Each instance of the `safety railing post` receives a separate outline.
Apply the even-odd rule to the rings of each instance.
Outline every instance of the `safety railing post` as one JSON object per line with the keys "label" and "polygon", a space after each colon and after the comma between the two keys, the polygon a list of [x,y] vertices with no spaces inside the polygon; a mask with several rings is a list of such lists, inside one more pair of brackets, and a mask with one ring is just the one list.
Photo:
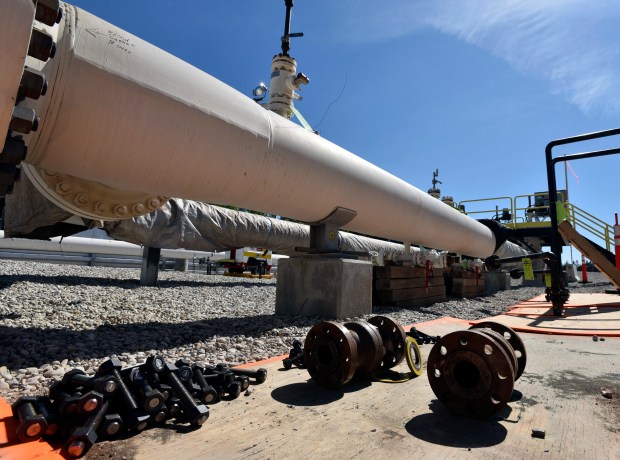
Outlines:
{"label": "safety railing post", "polygon": [[616,268],[620,269],[620,226],[618,220],[618,213],[615,213],[614,237],[615,251],[615,256]]}

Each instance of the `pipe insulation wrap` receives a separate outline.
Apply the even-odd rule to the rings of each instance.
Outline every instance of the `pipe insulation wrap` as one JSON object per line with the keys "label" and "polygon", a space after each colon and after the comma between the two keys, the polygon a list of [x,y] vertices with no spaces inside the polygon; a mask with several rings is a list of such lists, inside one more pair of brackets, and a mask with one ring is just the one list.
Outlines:
{"label": "pipe insulation wrap", "polygon": [[[229,248],[254,247],[267,248],[278,254],[291,255],[301,254],[296,248],[308,247],[310,243],[310,228],[306,225],[272,218],[187,200],[170,199],[163,207],[147,215],[119,221],[106,223],[104,228],[109,235],[116,239],[155,247],[178,248],[206,251],[225,250]],[[404,245],[339,231],[339,248],[344,251],[350,251],[363,253],[377,252],[387,255],[404,253]],[[419,249],[413,248],[414,252]]]}
{"label": "pipe insulation wrap", "polygon": [[[310,246],[310,228],[306,225],[183,199],[170,199],[157,210],[143,216],[103,223],[108,236],[125,242],[161,248],[211,252],[249,246],[266,248],[278,253],[288,255],[300,254],[295,248]],[[43,196],[26,176],[16,183],[15,191],[6,197],[4,237],[14,238],[18,241],[36,231],[70,219],[74,215],[57,206]],[[339,231],[339,248],[344,251],[380,253],[388,259],[402,255],[405,251],[402,244],[390,242]],[[410,253],[419,250],[410,247]],[[4,243],[0,238],[0,249]]]}
{"label": "pipe insulation wrap", "polygon": [[261,107],[249,98],[205,73],[124,31],[78,8],[64,4],[64,19],[57,28],[57,56],[43,66],[51,84],[46,97],[31,104],[42,104],[40,129],[28,136],[28,164],[99,182],[114,188],[178,197],[191,200],[232,205],[285,216],[307,222],[317,222],[327,217],[338,207],[356,211],[357,215],[345,228],[358,232],[478,257],[490,256],[495,250],[495,238],[491,230],[394,176],[328,141]]}
{"label": "pipe insulation wrap", "polygon": [[[524,258],[528,256],[530,252],[517,244],[510,241],[506,241],[493,253],[500,258],[518,257],[522,257]],[[501,268],[504,270],[521,269],[523,266],[522,262],[517,262],[513,264],[503,264]],[[533,262],[537,268],[542,268],[543,264],[541,264],[541,261],[534,260]]]}
{"label": "pipe insulation wrap", "polygon": [[529,251],[514,243],[509,241],[505,241],[498,249],[494,254],[500,258],[519,257],[527,257],[530,253]]}

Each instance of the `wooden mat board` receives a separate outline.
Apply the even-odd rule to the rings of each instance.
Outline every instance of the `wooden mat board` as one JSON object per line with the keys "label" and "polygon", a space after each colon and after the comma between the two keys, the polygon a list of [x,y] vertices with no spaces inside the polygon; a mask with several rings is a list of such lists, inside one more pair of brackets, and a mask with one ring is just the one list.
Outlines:
{"label": "wooden mat board", "polygon": [[571,293],[569,300],[565,305],[562,317],[554,316],[552,304],[545,300],[544,294],[527,301],[517,304],[504,314],[490,318],[489,320],[500,322],[518,331],[551,334],[615,337],[620,337],[620,296],[611,294],[595,293]]}
{"label": "wooden mat board", "polygon": [[[283,371],[280,356],[259,364],[270,372],[266,384],[251,387],[253,394],[211,406],[211,417],[202,428],[193,431],[182,425],[151,429],[123,440],[97,443],[86,458],[93,459],[136,459],[251,458],[360,458],[424,456],[430,458],[532,458],[537,459],[620,458],[617,428],[620,424],[619,399],[607,400],[600,396],[600,386],[606,386],[619,395],[618,379],[620,339],[611,338],[603,342],[593,342],[590,338],[574,336],[550,337],[538,334],[521,334],[529,356],[526,371],[515,387],[517,397],[499,417],[481,421],[464,419],[451,415],[432,393],[425,372],[421,377],[399,384],[359,381],[334,391],[317,387],[304,370]],[[61,457],[42,441],[10,446],[7,431],[14,422],[10,419],[10,406],[0,400],[0,456],[1,460],[52,459]],[[434,335],[441,335],[468,327],[468,322],[452,318],[441,319],[416,325],[421,331]],[[538,298],[515,306],[525,310],[550,307]],[[582,307],[586,298],[573,293],[569,309]],[[532,428],[546,430],[546,439],[531,438]],[[421,346],[425,361],[431,345]],[[599,309],[616,308],[607,301]],[[402,363],[396,370],[407,371]]]}

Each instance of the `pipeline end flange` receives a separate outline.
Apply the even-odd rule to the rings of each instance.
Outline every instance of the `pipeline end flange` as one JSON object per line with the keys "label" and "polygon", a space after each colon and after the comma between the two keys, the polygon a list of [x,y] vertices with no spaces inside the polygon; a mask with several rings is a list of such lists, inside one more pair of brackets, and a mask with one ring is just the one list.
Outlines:
{"label": "pipeline end flange", "polygon": [[74,214],[88,219],[114,221],[136,217],[150,213],[167,202],[168,197],[141,192],[119,190],[100,183],[22,163],[22,170],[40,192],[54,204]]}

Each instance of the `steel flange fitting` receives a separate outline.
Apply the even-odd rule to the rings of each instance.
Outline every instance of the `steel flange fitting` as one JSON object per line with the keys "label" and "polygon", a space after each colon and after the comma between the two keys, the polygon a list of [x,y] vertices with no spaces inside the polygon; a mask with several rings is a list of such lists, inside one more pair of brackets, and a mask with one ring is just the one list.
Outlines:
{"label": "steel flange fitting", "polygon": [[483,418],[493,415],[506,406],[513,392],[515,382],[524,371],[526,360],[526,352],[522,341],[511,328],[495,322],[483,322],[473,326],[468,330],[453,332],[442,337],[433,347],[427,360],[427,373],[431,387],[439,400],[455,414],[475,418]]}
{"label": "steel flange fitting", "polygon": [[389,318],[379,316],[372,318],[369,322],[361,321],[350,322],[345,324],[329,321],[322,322],[314,326],[307,335],[304,346],[304,363],[313,379],[321,386],[336,388],[348,382],[356,375],[369,375],[380,369],[384,370],[392,368],[401,362],[405,356],[406,336],[402,327]]}

